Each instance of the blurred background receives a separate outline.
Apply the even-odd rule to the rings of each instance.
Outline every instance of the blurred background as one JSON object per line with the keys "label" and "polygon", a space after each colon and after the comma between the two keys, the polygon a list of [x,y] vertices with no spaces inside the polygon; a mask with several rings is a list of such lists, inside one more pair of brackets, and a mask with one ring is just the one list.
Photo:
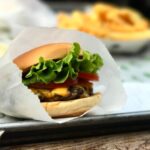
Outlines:
{"label": "blurred background", "polygon": [[150,25],[150,11],[150,0],[96,0],[75,0],[77,1],[69,0],[54,0],[56,1],[48,0],[0,0],[0,56],[2,56],[6,51],[10,43],[24,28],[32,26],[53,27],[57,27],[65,29],[69,29],[78,30],[92,35],[96,37],[103,42],[110,52],[120,67],[122,81],[127,82],[150,82]]}
{"label": "blurred background", "polygon": [[[63,10],[67,11],[71,11],[75,8],[78,9],[82,9],[80,10],[85,9],[83,8],[87,6],[85,5],[90,5],[96,3],[100,3],[98,2],[104,3],[115,4],[119,6],[131,7],[136,9],[140,11],[141,13],[147,17],[150,17],[150,13],[149,11],[150,5],[150,1],[148,0],[75,0],[77,1],[71,0],[55,0],[55,2],[51,0],[43,0],[43,1],[52,5],[54,10],[57,11]],[[69,3],[74,3],[74,5],[73,5]],[[66,6],[68,5],[69,7]]]}

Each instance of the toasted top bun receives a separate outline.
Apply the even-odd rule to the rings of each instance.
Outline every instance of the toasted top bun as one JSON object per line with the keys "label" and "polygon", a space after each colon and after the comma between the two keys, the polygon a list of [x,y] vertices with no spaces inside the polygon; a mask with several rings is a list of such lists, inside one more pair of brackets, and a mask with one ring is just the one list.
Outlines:
{"label": "toasted top bun", "polygon": [[70,50],[71,46],[71,44],[69,43],[56,43],[54,44],[49,44],[38,47],[31,50],[21,55],[14,59],[14,63],[22,70],[24,70],[29,67],[38,63],[40,57],[43,57],[45,59],[57,59],[62,58],[68,54]]}

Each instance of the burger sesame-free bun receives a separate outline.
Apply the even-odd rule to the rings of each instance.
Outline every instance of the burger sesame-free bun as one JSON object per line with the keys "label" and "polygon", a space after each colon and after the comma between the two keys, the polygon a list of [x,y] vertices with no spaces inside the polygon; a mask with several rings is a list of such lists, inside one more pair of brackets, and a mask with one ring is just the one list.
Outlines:
{"label": "burger sesame-free bun", "polygon": [[56,43],[54,44],[49,44],[35,48],[21,55],[14,59],[14,63],[22,70],[24,70],[29,67],[38,63],[40,57],[43,57],[45,59],[57,59],[62,58],[66,55],[67,55],[70,50],[71,46],[71,44],[69,43]]}
{"label": "burger sesame-free bun", "polygon": [[62,117],[72,117],[81,115],[93,107],[97,104],[98,104],[101,99],[101,94],[97,93],[92,96],[85,98],[78,99],[74,100],[61,101],[51,102],[43,102],[42,104],[45,109],[51,117],[59,118]]}

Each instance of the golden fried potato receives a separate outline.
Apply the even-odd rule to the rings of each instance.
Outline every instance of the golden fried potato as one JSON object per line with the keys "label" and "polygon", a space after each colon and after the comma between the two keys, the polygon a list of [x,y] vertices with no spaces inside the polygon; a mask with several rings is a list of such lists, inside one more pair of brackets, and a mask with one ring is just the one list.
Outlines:
{"label": "golden fried potato", "polygon": [[86,32],[90,34],[94,35],[100,38],[108,38],[116,40],[120,39],[121,40],[128,40],[142,38],[149,38],[150,36],[149,27],[149,23],[141,14],[136,11],[132,9],[126,8],[120,8],[116,6],[100,3],[98,3],[94,5],[93,6],[89,12],[74,11],[69,15],[65,13],[60,13],[58,16],[58,27],[63,28],[72,29],[76,29],[80,31]]}
{"label": "golden fried potato", "polygon": [[133,40],[148,39],[150,39],[150,30],[143,30],[145,31],[141,31],[135,32],[137,31],[133,32],[128,32],[124,33],[120,32],[113,32],[109,33],[108,38],[114,40],[123,40],[121,41]]}
{"label": "golden fried potato", "polygon": [[113,30],[123,32],[130,32],[138,30],[146,30],[144,29],[148,28],[148,22],[138,15],[134,13],[133,12],[126,9],[120,9],[122,10],[115,11],[111,13],[108,13],[108,17],[107,15],[109,22],[110,27],[109,25],[109,27]]}

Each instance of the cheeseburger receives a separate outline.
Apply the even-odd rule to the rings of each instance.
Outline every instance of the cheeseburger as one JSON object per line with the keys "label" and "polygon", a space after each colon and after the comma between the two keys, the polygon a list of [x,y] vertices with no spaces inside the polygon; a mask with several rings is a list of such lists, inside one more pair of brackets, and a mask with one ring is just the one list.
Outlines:
{"label": "cheeseburger", "polygon": [[54,44],[50,44],[35,48],[21,55],[14,59],[14,63],[23,71],[22,76],[22,80],[25,85],[35,94],[39,97],[41,103],[45,109],[51,117],[66,117],[77,116],[82,114],[94,106],[100,101],[101,97],[101,93],[93,93],[93,85],[92,81],[98,81],[99,77],[97,73],[99,69],[103,66],[103,61],[101,57],[97,54],[92,54],[89,52],[82,49],[78,43],[56,43]]}

